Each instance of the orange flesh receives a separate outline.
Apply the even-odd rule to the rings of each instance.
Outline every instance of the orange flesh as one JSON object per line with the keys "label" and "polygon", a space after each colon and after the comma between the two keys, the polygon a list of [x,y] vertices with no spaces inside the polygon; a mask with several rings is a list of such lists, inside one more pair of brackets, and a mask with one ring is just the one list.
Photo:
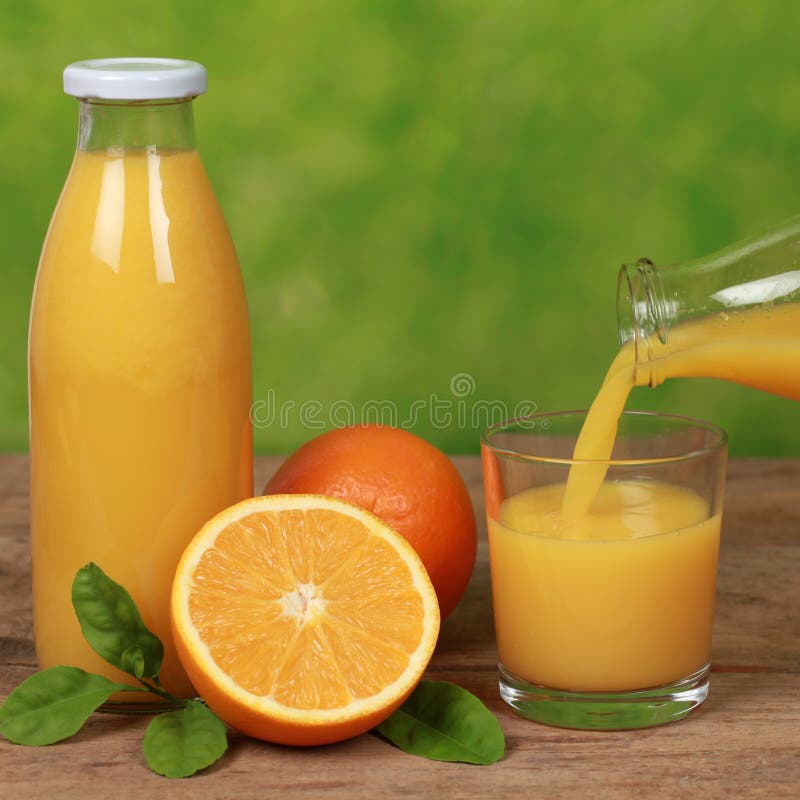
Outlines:
{"label": "orange flesh", "polygon": [[424,624],[424,608],[411,571],[393,547],[357,520],[327,509],[257,512],[227,525],[203,554],[193,572],[189,606],[191,621],[215,662],[237,685],[254,695],[268,697],[288,707],[300,709],[330,709],[343,707],[358,699],[373,696],[401,676],[420,643]]}

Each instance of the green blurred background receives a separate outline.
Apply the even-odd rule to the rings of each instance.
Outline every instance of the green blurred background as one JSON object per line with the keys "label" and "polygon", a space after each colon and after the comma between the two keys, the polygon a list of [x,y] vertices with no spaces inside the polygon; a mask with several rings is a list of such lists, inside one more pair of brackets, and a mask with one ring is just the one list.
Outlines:
{"label": "green blurred background", "polygon": [[[618,264],[645,255],[662,264],[699,256],[800,211],[800,5],[792,0],[517,2],[511,0],[274,2],[231,0],[225,3],[4,0],[0,23],[0,216],[4,257],[0,311],[0,450],[27,450],[26,365],[27,314],[39,249],[75,146],[76,104],[61,93],[61,69],[73,60],[114,55],[164,55],[197,59],[210,69],[210,92],[195,103],[200,148],[238,246],[252,315],[257,411],[266,420],[269,402],[286,417],[256,431],[257,450],[286,452],[319,431],[312,427],[383,414],[383,421],[408,424],[416,408],[414,430],[450,452],[477,452],[477,430],[488,418],[475,403],[490,400],[513,412],[523,400],[549,410],[588,405],[616,348],[615,287]],[[705,380],[688,380],[634,392],[629,405],[703,416],[729,429],[733,454],[800,455],[800,406],[744,388]]]}

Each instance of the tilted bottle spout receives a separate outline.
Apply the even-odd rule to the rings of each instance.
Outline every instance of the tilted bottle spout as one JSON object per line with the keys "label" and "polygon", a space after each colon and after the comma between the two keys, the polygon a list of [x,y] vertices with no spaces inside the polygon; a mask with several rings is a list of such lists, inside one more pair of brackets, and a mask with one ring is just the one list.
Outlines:
{"label": "tilted bottle spout", "polygon": [[690,321],[717,316],[723,322],[731,315],[741,311],[800,301],[800,215],[763,234],[735,244],[706,257],[662,268],[647,259],[624,265],[619,269],[617,295],[619,345],[632,347],[636,384],[657,386],[668,376],[667,357],[675,350],[674,331],[677,326]]}

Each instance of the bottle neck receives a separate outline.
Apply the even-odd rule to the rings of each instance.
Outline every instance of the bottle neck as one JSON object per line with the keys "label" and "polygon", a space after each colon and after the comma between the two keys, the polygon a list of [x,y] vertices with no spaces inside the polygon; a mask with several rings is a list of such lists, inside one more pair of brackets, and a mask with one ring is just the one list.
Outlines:
{"label": "bottle neck", "polygon": [[78,149],[84,151],[94,151],[110,149],[149,148],[176,150],[191,150],[195,148],[195,139],[192,98],[168,99],[170,100],[124,101],[85,99],[79,100],[79,122]]}
{"label": "bottle neck", "polygon": [[668,303],[661,275],[650,259],[639,259],[636,263],[623,265],[619,271],[617,293],[617,310],[620,347],[628,346],[633,350],[634,380],[635,385],[659,386],[666,378],[665,356],[668,352],[669,329],[674,317],[674,311]]}

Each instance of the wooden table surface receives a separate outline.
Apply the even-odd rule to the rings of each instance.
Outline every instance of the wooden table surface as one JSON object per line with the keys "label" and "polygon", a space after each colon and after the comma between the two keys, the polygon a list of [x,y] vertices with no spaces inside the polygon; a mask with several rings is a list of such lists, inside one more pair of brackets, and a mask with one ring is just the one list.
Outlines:
{"label": "wooden table surface", "polygon": [[[454,459],[469,486],[481,526],[478,564],[464,601],[443,627],[427,677],[454,681],[478,695],[497,715],[508,739],[506,759],[491,767],[438,763],[406,755],[370,733],[338,745],[303,750],[272,746],[232,733],[227,756],[206,772],[184,781],[169,781],[148,771],[139,746],[147,718],[97,714],[75,738],[46,748],[27,748],[0,741],[0,798],[188,798],[192,800],[302,797],[319,798],[431,797],[604,798],[800,798],[800,460],[742,460],[730,462],[722,542],[710,697],[701,709],[685,721],[642,731],[600,733],[547,728],[516,716],[498,698],[488,565],[479,459],[469,456]],[[31,615],[27,457],[0,455],[0,700],[35,669]],[[261,486],[280,460],[260,457],[256,465],[256,486]]]}

